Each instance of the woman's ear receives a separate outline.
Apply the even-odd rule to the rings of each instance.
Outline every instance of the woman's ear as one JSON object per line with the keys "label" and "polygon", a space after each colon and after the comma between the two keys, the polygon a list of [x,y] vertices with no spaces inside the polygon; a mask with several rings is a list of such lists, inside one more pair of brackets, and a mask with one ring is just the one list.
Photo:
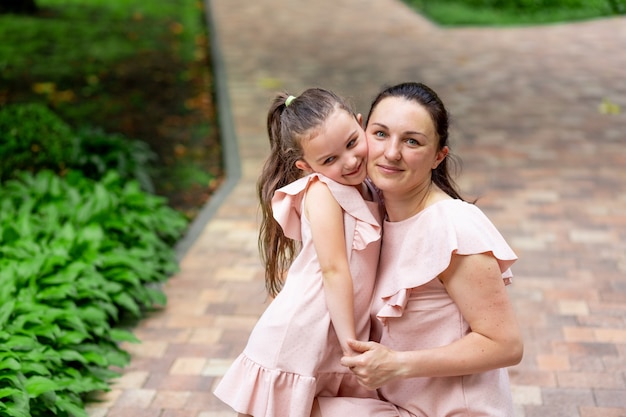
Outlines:
{"label": "woman's ear", "polygon": [[436,158],[431,169],[436,169],[439,164],[446,158],[449,153],[449,147],[445,145],[442,149],[437,152]]}
{"label": "woman's ear", "polygon": [[313,172],[313,171],[307,162],[301,159],[300,159],[295,162],[295,164],[296,168],[300,169],[300,170],[309,172]]}

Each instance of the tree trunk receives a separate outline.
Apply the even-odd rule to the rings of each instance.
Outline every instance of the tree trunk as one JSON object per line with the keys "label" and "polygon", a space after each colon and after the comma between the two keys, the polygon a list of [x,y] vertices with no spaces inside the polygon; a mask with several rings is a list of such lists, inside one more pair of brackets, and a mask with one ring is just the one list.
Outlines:
{"label": "tree trunk", "polygon": [[37,12],[38,8],[34,0],[0,0],[0,13],[6,13],[29,14],[34,14]]}

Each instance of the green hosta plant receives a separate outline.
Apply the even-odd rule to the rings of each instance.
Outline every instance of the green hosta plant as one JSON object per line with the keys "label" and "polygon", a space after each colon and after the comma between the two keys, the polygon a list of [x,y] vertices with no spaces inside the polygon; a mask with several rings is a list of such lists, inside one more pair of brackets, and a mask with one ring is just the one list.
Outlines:
{"label": "green hosta plant", "polygon": [[177,268],[172,246],[186,225],[183,216],[166,206],[163,199],[141,191],[137,182],[123,182],[116,173],[110,172],[100,181],[89,180],[76,171],[62,179],[47,170],[34,175],[24,173],[18,179],[8,181],[0,187],[0,416],[84,416],[82,398],[88,392],[107,388],[109,379],[116,375],[110,368],[122,368],[130,358],[119,346],[119,342],[135,340],[132,334],[117,327],[125,317],[140,318],[145,310],[165,303],[165,296],[156,284],[165,281]]}

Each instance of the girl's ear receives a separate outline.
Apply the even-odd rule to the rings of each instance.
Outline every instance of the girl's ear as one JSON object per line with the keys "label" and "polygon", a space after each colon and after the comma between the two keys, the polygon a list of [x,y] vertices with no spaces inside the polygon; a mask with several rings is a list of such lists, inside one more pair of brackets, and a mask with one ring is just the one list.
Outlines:
{"label": "girl's ear", "polygon": [[313,172],[313,171],[307,162],[301,159],[300,159],[295,162],[295,164],[296,168],[300,169],[300,170],[309,172]]}
{"label": "girl's ear", "polygon": [[362,127],[363,125],[363,118],[361,113],[358,113],[356,116],[356,118],[358,122]]}

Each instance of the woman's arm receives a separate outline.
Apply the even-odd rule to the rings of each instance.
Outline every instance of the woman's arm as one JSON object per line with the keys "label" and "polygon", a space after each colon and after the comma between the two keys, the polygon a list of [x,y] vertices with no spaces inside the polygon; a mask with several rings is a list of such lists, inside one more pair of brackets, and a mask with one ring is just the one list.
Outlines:
{"label": "woman's arm", "polygon": [[396,378],[456,376],[477,373],[518,364],[522,357],[523,347],[521,333],[496,260],[491,254],[463,255],[453,255],[449,266],[439,277],[470,327],[470,333],[458,340],[446,346],[416,351],[397,352],[373,342],[350,342],[351,348],[363,354],[350,358],[344,357],[341,362],[352,369],[363,385],[369,388],[377,388],[389,381]]}
{"label": "woman's arm", "polygon": [[353,286],[346,247],[343,217],[343,210],[326,185],[318,180],[310,185],[306,195],[305,208],[305,213],[311,225],[313,242],[321,267],[326,303],[334,327],[345,356],[353,353],[346,340],[356,338],[353,299]]}

